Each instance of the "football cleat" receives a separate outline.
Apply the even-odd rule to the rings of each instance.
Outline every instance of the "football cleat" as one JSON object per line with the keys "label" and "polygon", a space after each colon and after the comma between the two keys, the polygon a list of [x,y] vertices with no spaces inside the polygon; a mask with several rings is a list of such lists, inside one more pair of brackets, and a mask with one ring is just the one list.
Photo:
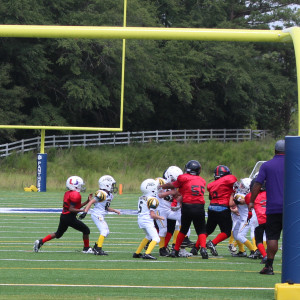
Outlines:
{"label": "football cleat", "polygon": [[206,248],[201,247],[203,248],[200,249],[200,253],[202,257],[202,259],[208,259],[208,254]]}
{"label": "football cleat", "polygon": [[94,254],[94,252],[92,248],[90,247],[84,247],[82,251],[82,253],[89,254]]}
{"label": "football cleat", "polygon": [[141,258],[142,256],[142,255],[140,252],[139,254],[135,253],[133,254],[133,258]]}
{"label": "football cleat", "polygon": [[218,256],[218,253],[215,246],[211,240],[206,243],[206,247],[210,250],[212,255],[214,256]]}
{"label": "football cleat", "polygon": [[189,252],[188,252],[184,249],[180,249],[179,252],[179,257],[188,257],[193,256],[193,254]]}
{"label": "football cleat", "polygon": [[255,251],[251,251],[249,256],[247,257],[252,259],[256,259],[260,258],[261,255],[258,249]]}
{"label": "football cleat", "polygon": [[186,236],[183,241],[181,245],[181,247],[188,247],[190,248],[194,246],[195,244],[194,242],[190,241],[189,237]]}
{"label": "football cleat", "polygon": [[179,257],[179,251],[174,249],[173,249],[170,255],[170,256],[176,258],[174,257]]}
{"label": "football cleat", "polygon": [[247,252],[245,251],[243,252],[239,251],[238,253],[234,254],[232,254],[232,257],[247,257]]}
{"label": "football cleat", "polygon": [[233,244],[229,244],[228,247],[228,248],[231,253],[232,254],[236,254],[237,250],[237,249]]}
{"label": "football cleat", "polygon": [[270,266],[266,266],[258,273],[262,274],[267,275],[274,275],[273,268]]}
{"label": "football cleat", "polygon": [[156,260],[158,259],[150,254],[145,254],[141,257],[144,259],[147,259]]}
{"label": "football cleat", "polygon": [[260,263],[261,264],[266,264],[267,260],[267,256],[266,256],[264,257],[263,257]]}
{"label": "football cleat", "polygon": [[93,250],[94,254],[97,255],[108,255],[107,253],[102,250],[102,247],[98,247],[97,243],[95,243],[95,244],[92,250]]}
{"label": "football cleat", "polygon": [[169,256],[170,253],[169,252],[167,249],[168,248],[163,247],[159,249],[159,255],[162,256]]}
{"label": "football cleat", "polygon": [[196,246],[193,246],[190,252],[192,254],[195,256],[199,254],[198,253],[199,249],[198,250]]}
{"label": "football cleat", "polygon": [[34,249],[34,252],[38,252],[41,247],[43,244],[42,239],[38,240],[35,241],[33,249]]}

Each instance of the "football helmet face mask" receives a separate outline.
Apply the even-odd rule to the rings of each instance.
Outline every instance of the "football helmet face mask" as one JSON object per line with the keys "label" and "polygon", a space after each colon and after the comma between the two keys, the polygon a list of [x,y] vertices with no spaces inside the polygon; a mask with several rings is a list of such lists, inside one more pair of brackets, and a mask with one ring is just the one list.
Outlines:
{"label": "football helmet face mask", "polygon": [[85,185],[85,184],[82,178],[78,176],[72,176],[67,179],[66,184],[67,189],[72,191],[83,192],[86,190]]}
{"label": "football helmet face mask", "polygon": [[237,194],[241,194],[245,195],[249,193],[250,191],[251,179],[249,178],[244,178],[234,184],[235,193]]}
{"label": "football helmet face mask", "polygon": [[185,172],[192,175],[199,175],[201,171],[201,165],[198,161],[194,160],[190,160],[185,166]]}
{"label": "football helmet face mask", "polygon": [[227,175],[231,174],[231,172],[229,168],[227,166],[223,165],[219,165],[215,168],[214,175],[215,180]]}
{"label": "football helmet face mask", "polygon": [[171,166],[166,170],[165,174],[166,180],[167,183],[171,183],[177,180],[178,176],[183,174],[183,172],[179,167],[175,166]]}
{"label": "football helmet face mask", "polygon": [[147,179],[143,181],[140,187],[142,193],[146,196],[151,196],[156,197],[157,195],[158,190],[157,189],[158,184],[156,180],[152,179]]}
{"label": "football helmet face mask", "polygon": [[105,190],[112,193],[117,193],[118,189],[116,186],[116,182],[114,178],[112,176],[108,175],[103,175],[105,176],[100,177],[99,182],[98,180],[99,187],[101,190]]}

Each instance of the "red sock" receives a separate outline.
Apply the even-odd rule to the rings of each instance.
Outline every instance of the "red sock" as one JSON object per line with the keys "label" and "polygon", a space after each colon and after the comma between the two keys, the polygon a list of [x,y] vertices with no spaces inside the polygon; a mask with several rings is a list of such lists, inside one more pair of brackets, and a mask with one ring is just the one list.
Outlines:
{"label": "red sock", "polygon": [[206,234],[199,234],[198,237],[197,244],[199,241],[199,245],[203,248],[206,248]]}
{"label": "red sock", "polygon": [[165,239],[165,243],[164,247],[167,247],[170,240],[172,236],[172,233],[168,232],[167,233]]}
{"label": "red sock", "polygon": [[181,245],[185,237],[185,236],[186,235],[181,232],[179,232],[177,237],[175,246],[174,247],[175,250],[179,251]]}
{"label": "red sock", "polygon": [[212,240],[213,244],[216,245],[229,237],[228,236],[226,233],[222,232],[218,234],[214,240]]}
{"label": "red sock", "polygon": [[54,239],[53,238],[50,233],[49,235],[48,235],[42,239],[42,242],[43,244],[50,240]]}
{"label": "red sock", "polygon": [[265,257],[267,254],[264,247],[263,243],[261,243],[257,245],[257,247],[263,257]]}
{"label": "red sock", "polygon": [[83,239],[84,245],[84,247],[89,247],[89,239]]}

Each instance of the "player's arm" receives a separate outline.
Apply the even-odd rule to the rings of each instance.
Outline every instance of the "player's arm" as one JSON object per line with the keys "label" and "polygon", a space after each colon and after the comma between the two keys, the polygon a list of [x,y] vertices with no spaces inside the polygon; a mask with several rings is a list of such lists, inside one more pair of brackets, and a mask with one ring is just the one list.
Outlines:
{"label": "player's arm", "polygon": [[166,219],[165,218],[156,214],[154,210],[150,210],[150,217],[153,219],[162,220]]}
{"label": "player's arm", "polygon": [[107,210],[107,211],[117,213],[119,216],[121,213],[119,210],[111,208],[112,207],[108,207]]}
{"label": "player's arm", "polygon": [[174,185],[171,183],[166,183],[164,184],[159,186],[158,188],[165,189],[175,189]]}
{"label": "player's arm", "polygon": [[83,203],[82,203],[81,207],[82,207],[88,204],[93,198],[93,194],[91,194],[93,193],[89,194],[88,199]]}
{"label": "player's arm", "polygon": [[79,209],[75,208],[75,204],[71,203],[70,204],[69,210],[71,213],[75,213],[84,212],[84,209]]}
{"label": "player's arm", "polygon": [[92,198],[94,199],[90,200],[83,211],[87,213],[91,207],[92,205],[96,203],[96,199]]}

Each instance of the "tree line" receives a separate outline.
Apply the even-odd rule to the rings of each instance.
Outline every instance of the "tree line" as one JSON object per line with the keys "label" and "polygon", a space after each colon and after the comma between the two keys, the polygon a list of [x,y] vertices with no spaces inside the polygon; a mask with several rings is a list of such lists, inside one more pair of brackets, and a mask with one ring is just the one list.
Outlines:
{"label": "tree line", "polygon": [[[291,126],[292,115],[297,109],[297,86],[295,57],[293,44],[187,41],[151,40],[127,40],[126,47],[124,110],[124,131],[165,129],[224,128],[237,128],[270,129],[277,135],[287,133]],[[81,39],[0,38],[0,124],[107,127],[119,127],[122,55],[122,40]],[[300,25],[300,12],[294,6],[298,1],[256,1],[166,0],[127,0],[127,27],[146,27],[260,29],[279,29]],[[123,0],[60,0],[54,1],[32,0],[2,0],[0,7],[1,24],[40,25],[108,26],[123,26]],[[1,130],[0,142],[7,142],[32,135],[32,131],[16,130]]]}

